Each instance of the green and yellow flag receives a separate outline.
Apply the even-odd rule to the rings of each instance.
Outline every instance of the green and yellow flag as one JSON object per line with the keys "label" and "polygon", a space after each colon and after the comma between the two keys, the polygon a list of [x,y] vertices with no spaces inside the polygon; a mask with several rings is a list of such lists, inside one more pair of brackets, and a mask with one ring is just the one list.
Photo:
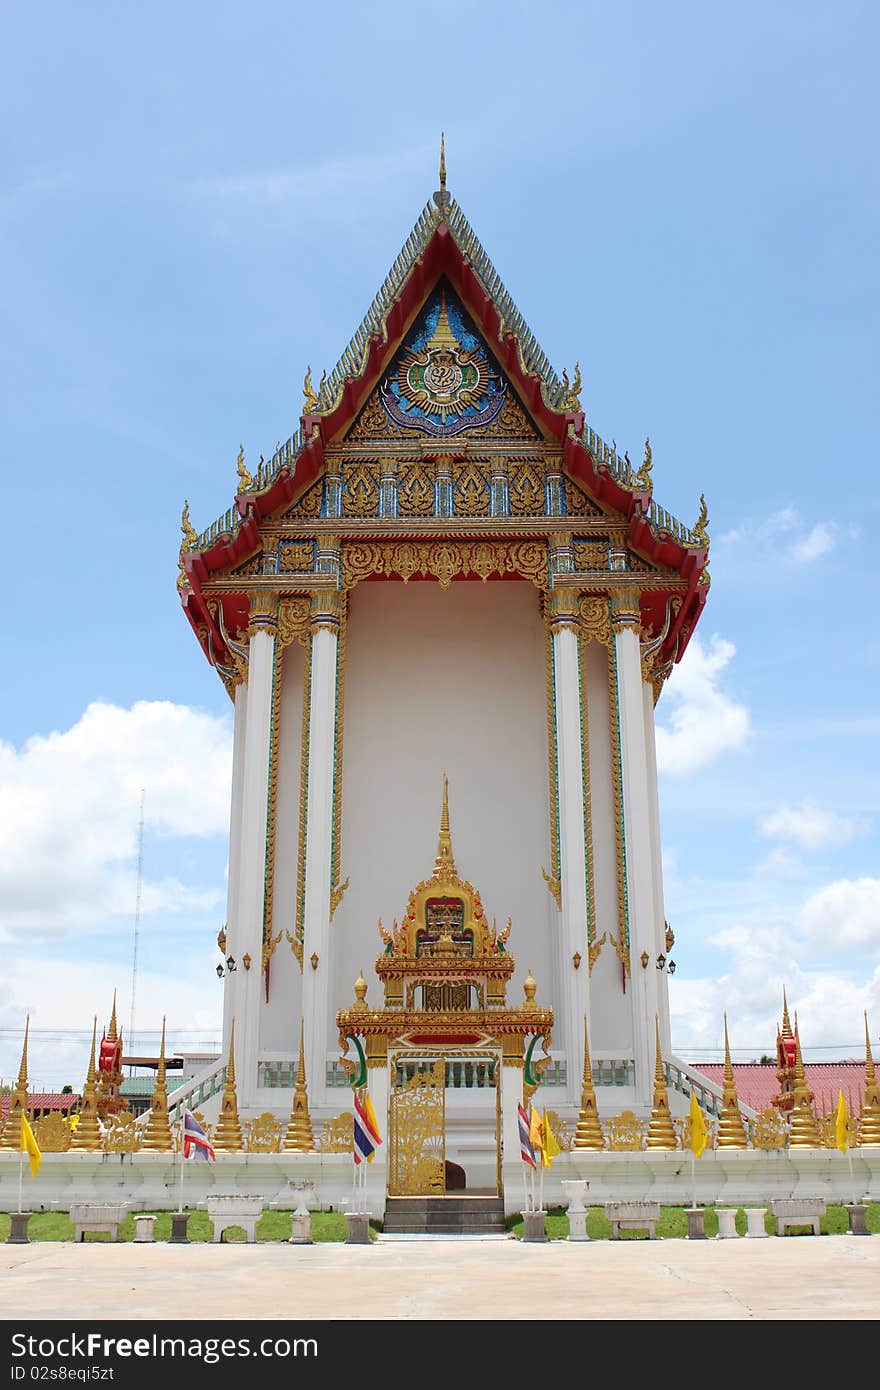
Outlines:
{"label": "green and yellow flag", "polygon": [[23,1111],[21,1117],[21,1140],[20,1145],[21,1151],[28,1154],[30,1169],[32,1177],[36,1178],[40,1167],[42,1154],[29,1123]]}
{"label": "green and yellow flag", "polygon": [[706,1146],[708,1133],[702,1111],[697,1101],[696,1093],[692,1089],[690,1107],[690,1138],[689,1145],[695,1157],[700,1157]]}

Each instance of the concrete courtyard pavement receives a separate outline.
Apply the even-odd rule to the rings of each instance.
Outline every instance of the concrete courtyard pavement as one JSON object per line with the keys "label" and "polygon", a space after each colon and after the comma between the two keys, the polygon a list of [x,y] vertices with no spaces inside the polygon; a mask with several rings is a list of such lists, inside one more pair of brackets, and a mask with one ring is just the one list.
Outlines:
{"label": "concrete courtyard pavement", "polygon": [[880,1308],[880,1237],[788,1235],[763,1239],[645,1240],[529,1243],[503,1237],[480,1239],[380,1237],[374,1244],[196,1243],[185,1245],[96,1242],[0,1244],[0,1318],[27,1326],[46,1320],[195,1320],[218,1316],[230,1321],[319,1320],[829,1320],[877,1319]]}

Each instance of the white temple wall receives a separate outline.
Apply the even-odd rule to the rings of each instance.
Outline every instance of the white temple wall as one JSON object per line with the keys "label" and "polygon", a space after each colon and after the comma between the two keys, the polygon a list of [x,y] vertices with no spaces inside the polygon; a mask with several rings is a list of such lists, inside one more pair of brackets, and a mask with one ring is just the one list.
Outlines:
{"label": "white temple wall", "polygon": [[[661,953],[669,957],[665,942],[665,914],[662,869],[662,849],[655,733],[653,691],[650,684],[643,682],[643,696],[645,711],[645,733],[649,794],[649,808],[656,933],[655,957]],[[661,1049],[666,1057],[671,1053],[671,1036],[668,991],[665,975],[658,992]]]}
{"label": "white temple wall", "polygon": [[591,1055],[594,1060],[601,1055],[623,1059],[633,1056],[629,998],[622,990],[622,966],[611,940],[619,937],[616,834],[607,650],[600,643],[590,642],[583,645],[583,666],[589,740],[593,862],[596,914],[595,933],[597,939],[607,932],[608,938],[597,957],[590,980],[590,1011],[589,1026]]}
{"label": "white temple wall", "polygon": [[[432,872],[436,854],[444,771],[448,774],[453,850],[459,874],[479,891],[486,914],[501,927],[512,917],[509,946],[517,967],[507,998],[519,1005],[529,968],[537,983],[537,1003],[553,1005],[554,960],[551,928],[558,915],[540,871],[550,863],[544,634],[537,590],[526,581],[455,583],[445,592],[435,582],[362,582],[352,593],[348,618],[340,875],[351,882],[332,923],[335,1007],[348,1007],[354,1000],[353,985],[361,967],[368,984],[367,1005],[381,1006],[382,995],[372,967],[381,949],[377,919],[388,928],[404,914],[410,891]],[[335,1016],[327,1021],[328,1056],[338,1056]]]}
{"label": "white temple wall", "polygon": [[301,972],[285,933],[295,934],[299,853],[299,837],[303,682],[305,666],[305,652],[302,644],[295,640],[283,650],[279,723],[276,739],[277,774],[272,935],[281,937],[271,958],[269,1000],[265,1003],[265,991],[260,1017],[259,1051],[298,1055],[302,1006]]}

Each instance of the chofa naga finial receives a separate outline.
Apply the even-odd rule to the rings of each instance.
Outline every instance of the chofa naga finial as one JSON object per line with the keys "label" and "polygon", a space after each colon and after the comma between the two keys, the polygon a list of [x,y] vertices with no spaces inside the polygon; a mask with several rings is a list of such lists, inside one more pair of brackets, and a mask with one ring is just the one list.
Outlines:
{"label": "chofa naga finial", "polygon": [[580,398],[580,394],[582,387],[582,380],[579,362],[576,362],[574,372],[573,379],[570,383],[567,372],[564,368],[562,373],[564,392],[563,390],[562,406],[564,410],[572,412],[581,412],[582,408]]}
{"label": "chofa naga finial", "polygon": [[239,449],[237,460],[237,471],[239,482],[239,495],[249,492],[253,486],[253,478],[246,466],[244,460],[244,448],[242,443]]}
{"label": "chofa naga finial", "polygon": [[701,493],[700,500],[700,510],[698,518],[692,529],[692,537],[700,547],[708,548],[709,544],[708,524],[708,517],[707,506],[704,494]]}
{"label": "chofa naga finial", "polygon": [[652,450],[650,444],[649,438],[646,437],[645,444],[645,452],[643,461],[635,476],[635,485],[641,491],[651,491],[653,486],[651,478],[652,464]]}
{"label": "chofa naga finial", "polygon": [[303,414],[311,414],[318,406],[318,397],[315,393],[312,385],[311,376],[311,369],[308,365],[303,384],[304,401],[303,406]]}

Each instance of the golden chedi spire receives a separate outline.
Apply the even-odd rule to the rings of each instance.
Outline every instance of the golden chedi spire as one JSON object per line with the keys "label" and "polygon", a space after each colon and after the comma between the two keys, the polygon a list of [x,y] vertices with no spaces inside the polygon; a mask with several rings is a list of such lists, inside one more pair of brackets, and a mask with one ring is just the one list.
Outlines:
{"label": "golden chedi spire", "polygon": [[165,1044],[165,1031],[166,1021],[163,1015],[160,1051],[156,1080],[152,1096],[149,1116],[141,1146],[145,1150],[160,1152],[169,1152],[173,1150],[173,1142],[169,1118],[166,1079]]}
{"label": "golden chedi spire", "polygon": [[437,323],[426,345],[429,350],[443,350],[452,351],[460,346],[449,321],[445,295],[445,291],[441,291],[441,303]]}
{"label": "golden chedi spire", "polygon": [[871,1049],[867,1018],[865,1011],[866,1071],[865,1096],[858,1127],[858,1147],[880,1147],[880,1086],[877,1081]]}
{"label": "golden chedi spire", "polygon": [[444,771],[443,778],[443,793],[441,819],[438,841],[438,849],[432,878],[437,879],[448,879],[457,877],[452,848],[448,800],[448,778]]}
{"label": "golden chedi spire", "polygon": [[781,1036],[790,1038],[794,1036],[789,1019],[785,986],[783,986],[783,1012],[781,1030]]}
{"label": "golden chedi spire", "polygon": [[95,1015],[93,1026],[93,1033],[88,1071],[83,1090],[78,1121],[71,1138],[71,1149],[90,1151],[98,1151],[102,1149],[102,1138],[98,1114],[95,1062],[97,1018]]}
{"label": "golden chedi spire", "polygon": [[5,1124],[0,1137],[0,1148],[11,1148],[19,1150],[21,1141],[21,1115],[27,1113],[27,1055],[29,1024],[29,1016],[27,1014],[24,1039],[19,1071],[16,1087],[10,1098],[10,1103]]}
{"label": "golden chedi spire", "polygon": [[284,1150],[302,1152],[313,1152],[315,1148],[314,1136],[309,1112],[304,1057],[304,1024],[301,1022],[301,1035],[299,1057],[292,1109],[283,1146]]}
{"label": "golden chedi spire", "polygon": [[722,1102],[716,1137],[716,1148],[748,1148],[747,1136],[739,1105],[731,1062],[727,1024],[727,1016],[724,1012],[724,1046],[725,1050],[723,1079]]}
{"label": "golden chedi spire", "polygon": [[584,1060],[581,1102],[575,1134],[572,1143],[572,1149],[600,1150],[605,1147],[604,1135],[598,1114],[590,1062],[587,1021],[585,1017],[584,1024]]}
{"label": "golden chedi spire", "polygon": [[235,1021],[233,1017],[231,1027],[228,1062],[219,1118],[213,1134],[212,1144],[216,1152],[241,1152],[244,1147],[242,1132],[238,1114],[234,1064],[234,1043]]}
{"label": "golden chedi spire", "polygon": [[651,1117],[646,1140],[646,1147],[654,1149],[674,1149],[678,1146],[670,1112],[661,1051],[658,1017],[655,1013],[656,1058],[653,1103]]}
{"label": "golden chedi spire", "polygon": [[807,1086],[804,1070],[797,1020],[795,1015],[795,1056],[792,1105],[789,1118],[789,1147],[822,1147],[813,1106],[814,1095]]}

